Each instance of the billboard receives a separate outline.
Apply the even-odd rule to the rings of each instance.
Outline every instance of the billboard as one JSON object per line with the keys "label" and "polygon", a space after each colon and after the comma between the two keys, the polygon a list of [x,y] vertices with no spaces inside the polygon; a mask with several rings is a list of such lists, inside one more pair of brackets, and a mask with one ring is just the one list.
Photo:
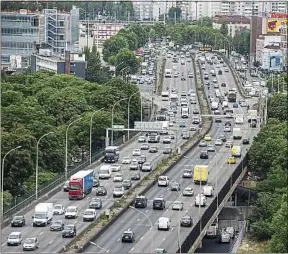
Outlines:
{"label": "billboard", "polygon": [[199,51],[212,51],[212,47],[199,47]]}
{"label": "billboard", "polygon": [[269,57],[269,70],[272,71],[282,71],[283,67],[283,54],[275,53],[270,53],[268,57]]}
{"label": "billboard", "polygon": [[267,33],[280,33],[286,29],[287,29],[288,21],[288,19],[280,15],[276,16],[274,12],[272,16],[270,13],[270,16],[267,21]]}

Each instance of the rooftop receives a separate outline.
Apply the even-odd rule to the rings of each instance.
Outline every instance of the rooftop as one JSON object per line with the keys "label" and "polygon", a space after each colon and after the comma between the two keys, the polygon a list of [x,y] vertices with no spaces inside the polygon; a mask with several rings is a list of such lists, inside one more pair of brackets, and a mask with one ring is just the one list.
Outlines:
{"label": "rooftop", "polygon": [[238,15],[217,15],[213,18],[213,22],[215,23],[222,24],[250,24],[250,19],[244,16]]}

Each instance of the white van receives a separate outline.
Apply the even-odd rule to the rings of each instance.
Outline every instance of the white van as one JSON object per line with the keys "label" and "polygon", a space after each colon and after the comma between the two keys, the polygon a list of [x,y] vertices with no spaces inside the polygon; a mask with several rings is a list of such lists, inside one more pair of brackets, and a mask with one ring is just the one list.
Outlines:
{"label": "white van", "polygon": [[110,178],[112,173],[111,166],[112,165],[102,165],[99,170],[99,174],[98,174],[100,179],[108,179]]}
{"label": "white van", "polygon": [[203,195],[207,197],[212,197],[214,193],[214,191],[213,186],[212,186],[206,185],[208,186],[204,186],[203,189]]}
{"label": "white van", "polygon": [[206,197],[202,194],[198,194],[195,198],[195,206],[206,206]]}
{"label": "white van", "polygon": [[228,101],[223,101],[222,104],[222,108],[228,107]]}
{"label": "white van", "polygon": [[11,232],[8,237],[7,240],[7,246],[13,245],[17,245],[17,246],[21,244],[22,240],[22,236],[21,232]]}
{"label": "white van", "polygon": [[217,236],[218,227],[218,223],[212,223],[208,228],[206,232],[206,236],[210,238],[210,237],[212,238],[216,238]]}
{"label": "white van", "polygon": [[160,217],[158,221],[158,230],[167,230],[167,232],[170,228],[171,224],[171,219],[167,217]]}
{"label": "white van", "polygon": [[169,177],[167,176],[159,176],[158,181],[158,186],[165,186],[165,187],[169,185]]}

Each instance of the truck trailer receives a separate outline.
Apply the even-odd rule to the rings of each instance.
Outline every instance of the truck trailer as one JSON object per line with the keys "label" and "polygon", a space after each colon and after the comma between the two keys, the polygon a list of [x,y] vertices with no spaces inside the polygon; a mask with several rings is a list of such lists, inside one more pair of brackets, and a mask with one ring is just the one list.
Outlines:
{"label": "truck trailer", "polygon": [[193,178],[195,184],[206,184],[208,180],[208,165],[195,165],[194,169]]}
{"label": "truck trailer", "polygon": [[81,199],[85,198],[86,195],[92,192],[94,175],[94,170],[83,170],[79,171],[70,177],[69,182],[69,186],[70,186],[68,194],[69,198],[69,200],[77,199]]}

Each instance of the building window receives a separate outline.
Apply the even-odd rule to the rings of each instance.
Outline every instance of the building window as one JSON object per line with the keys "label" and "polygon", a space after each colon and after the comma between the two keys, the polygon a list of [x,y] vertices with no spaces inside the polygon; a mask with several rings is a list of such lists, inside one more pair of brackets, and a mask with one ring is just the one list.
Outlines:
{"label": "building window", "polygon": [[75,75],[75,72],[70,70],[70,74]]}

